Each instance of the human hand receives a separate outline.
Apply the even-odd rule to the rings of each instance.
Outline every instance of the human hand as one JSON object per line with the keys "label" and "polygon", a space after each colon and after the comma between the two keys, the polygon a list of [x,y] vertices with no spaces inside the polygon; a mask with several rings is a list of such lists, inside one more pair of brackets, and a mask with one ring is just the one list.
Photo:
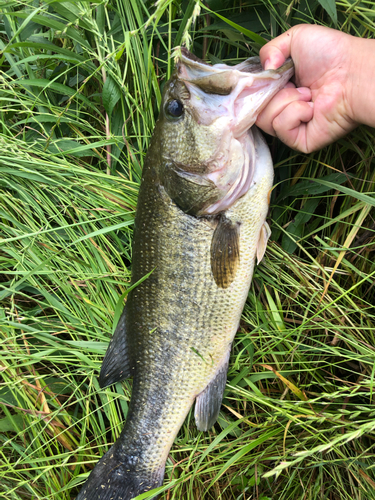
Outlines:
{"label": "human hand", "polygon": [[321,148],[345,135],[360,123],[367,123],[359,111],[368,113],[368,110],[359,110],[357,91],[363,92],[363,79],[360,90],[357,75],[363,68],[363,52],[368,53],[367,65],[375,70],[375,41],[356,38],[336,30],[315,25],[298,25],[266,44],[259,53],[264,69],[279,68],[287,57],[292,57],[295,65],[295,81],[297,89],[291,82],[274,97],[258,117],[256,124],[267,133],[278,137],[291,148],[307,153]]}

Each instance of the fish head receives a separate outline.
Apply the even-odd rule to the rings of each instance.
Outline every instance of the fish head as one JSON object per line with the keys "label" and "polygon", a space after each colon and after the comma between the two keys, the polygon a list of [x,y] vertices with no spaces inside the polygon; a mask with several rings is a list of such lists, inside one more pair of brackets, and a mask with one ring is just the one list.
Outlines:
{"label": "fish head", "polygon": [[229,66],[224,64],[208,65],[184,49],[175,72],[164,88],[161,113],[158,122],[160,133],[164,185],[171,198],[186,212],[193,215],[212,215],[224,211],[249,190],[254,173],[254,145],[250,129],[256,121],[258,115],[271,99],[288,81],[294,73],[293,63],[289,58],[281,68],[274,70],[263,70],[258,57],[253,57],[235,66]]}

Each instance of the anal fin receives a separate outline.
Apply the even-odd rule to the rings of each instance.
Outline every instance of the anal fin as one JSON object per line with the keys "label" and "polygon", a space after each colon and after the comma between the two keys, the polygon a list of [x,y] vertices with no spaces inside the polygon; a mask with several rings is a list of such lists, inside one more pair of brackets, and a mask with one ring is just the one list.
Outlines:
{"label": "anal fin", "polygon": [[199,431],[207,431],[213,426],[217,419],[219,413],[226,384],[230,350],[228,350],[228,353],[224,362],[220,367],[214,378],[201,393],[197,396],[195,404],[195,412],[194,414],[197,427]]}
{"label": "anal fin", "polygon": [[131,359],[130,349],[126,329],[126,309],[124,309],[109,345],[103,361],[99,377],[99,385],[103,388],[125,379],[133,375],[134,368],[134,364]]}
{"label": "anal fin", "polygon": [[239,238],[240,234],[240,224],[232,221],[222,216],[219,220],[218,224],[214,232],[211,244],[211,268],[213,276],[218,287],[223,288],[228,288],[235,278],[240,259],[240,242]]}

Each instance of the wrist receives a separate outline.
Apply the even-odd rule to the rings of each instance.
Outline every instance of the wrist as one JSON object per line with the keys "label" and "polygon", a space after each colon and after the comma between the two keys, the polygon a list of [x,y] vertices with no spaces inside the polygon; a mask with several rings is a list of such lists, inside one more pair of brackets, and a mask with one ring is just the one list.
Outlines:
{"label": "wrist", "polygon": [[351,63],[350,68],[348,93],[349,109],[350,118],[357,124],[363,124],[375,127],[375,101],[374,97],[375,91],[375,40],[353,37],[354,39],[351,45]]}

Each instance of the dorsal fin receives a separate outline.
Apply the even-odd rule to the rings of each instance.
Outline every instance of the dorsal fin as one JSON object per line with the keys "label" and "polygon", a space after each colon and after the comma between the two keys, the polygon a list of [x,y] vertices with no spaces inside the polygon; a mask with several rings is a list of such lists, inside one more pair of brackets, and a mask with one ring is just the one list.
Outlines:
{"label": "dorsal fin", "polygon": [[133,375],[135,365],[132,361],[126,328],[126,307],[121,316],[109,345],[103,361],[99,377],[99,385],[103,388],[125,379]]}

